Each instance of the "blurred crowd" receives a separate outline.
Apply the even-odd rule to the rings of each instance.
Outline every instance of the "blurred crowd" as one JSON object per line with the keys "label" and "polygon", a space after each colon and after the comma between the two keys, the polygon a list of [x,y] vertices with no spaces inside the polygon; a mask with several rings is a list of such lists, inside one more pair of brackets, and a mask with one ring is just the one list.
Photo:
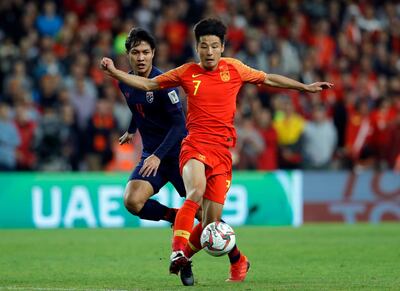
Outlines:
{"label": "blurred crowd", "polygon": [[[75,0],[41,1],[8,0],[0,2],[0,170],[36,170],[53,171],[132,170],[140,155],[141,143],[139,134],[132,145],[118,146],[118,137],[127,130],[131,116],[115,81],[105,76],[99,68],[99,61],[104,56],[112,57],[120,69],[130,71],[123,42],[132,27],[139,26],[149,30],[157,39],[155,63],[161,70],[168,70],[189,61],[197,61],[192,30],[194,24],[203,17],[220,17],[228,26],[224,56],[238,58],[248,65],[266,72],[285,75],[305,83],[328,81],[335,84],[334,89],[315,94],[245,85],[239,94],[236,121],[239,142],[232,152],[235,169],[251,170],[305,169],[400,169],[400,4],[396,1],[359,1],[287,0],[272,1],[248,0],[188,0],[172,1],[150,0],[133,1],[125,0]],[[180,96],[184,103],[185,96],[182,91]]]}

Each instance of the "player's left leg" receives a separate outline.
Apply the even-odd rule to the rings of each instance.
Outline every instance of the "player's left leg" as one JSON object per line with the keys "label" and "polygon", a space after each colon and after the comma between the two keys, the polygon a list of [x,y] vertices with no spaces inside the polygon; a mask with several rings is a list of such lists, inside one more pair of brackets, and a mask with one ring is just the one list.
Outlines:
{"label": "player's left leg", "polygon": [[129,212],[140,217],[142,219],[155,221],[164,220],[172,223],[174,222],[177,210],[173,208],[170,208],[160,203],[156,200],[149,198],[157,193],[167,183],[167,179],[164,177],[163,173],[167,171],[167,167],[166,163],[162,162],[159,167],[159,170],[155,176],[144,177],[139,173],[147,156],[142,156],[140,161],[131,174],[125,189],[124,200],[125,206]]}
{"label": "player's left leg", "polygon": [[[204,211],[203,220],[203,227],[214,221],[221,221],[222,211],[224,202],[231,183],[231,171],[226,172],[228,173],[210,177],[207,182],[207,187],[202,206]],[[226,281],[233,282],[240,282],[244,280],[250,267],[250,263],[245,255],[241,254],[236,244],[228,254],[230,262],[230,276]],[[197,239],[200,240],[201,231]]]}
{"label": "player's left leg", "polygon": [[[194,227],[184,250],[184,253],[187,258],[191,258],[191,257],[202,249],[200,239],[203,230],[206,225],[211,221],[223,221],[221,217],[222,213],[223,204],[225,199],[225,194],[218,194],[221,197],[216,200],[222,203],[215,204],[219,207],[221,207],[221,211],[212,211],[214,215],[206,221],[202,218],[201,221]],[[217,197],[214,192],[218,189],[225,193],[229,190],[228,184],[231,184],[226,182],[226,175],[219,175],[217,176],[213,176],[208,179],[206,188],[204,196],[210,197],[210,195],[215,198]],[[206,220],[206,214],[202,214],[204,209],[202,206],[199,210],[201,217],[204,215]],[[206,205],[210,204],[210,200],[205,202]],[[219,180],[221,185],[217,186]],[[218,213],[218,215],[214,214]]]}
{"label": "player's left leg", "polygon": [[127,183],[124,196],[124,203],[127,210],[132,214],[142,219],[157,221],[164,220],[172,223],[174,222],[177,210],[166,206],[162,204],[155,200],[149,198],[154,195],[153,187],[149,181],[141,180],[132,180]]}

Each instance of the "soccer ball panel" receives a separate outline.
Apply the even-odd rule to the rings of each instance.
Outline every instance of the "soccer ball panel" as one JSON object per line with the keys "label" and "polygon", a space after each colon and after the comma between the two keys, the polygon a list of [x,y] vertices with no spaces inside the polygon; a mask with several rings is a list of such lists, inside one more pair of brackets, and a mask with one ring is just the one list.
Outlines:
{"label": "soccer ball panel", "polygon": [[226,223],[217,221],[209,224],[203,229],[200,240],[202,248],[209,254],[213,256],[221,256],[226,254],[231,251],[235,244],[235,234],[232,228]]}

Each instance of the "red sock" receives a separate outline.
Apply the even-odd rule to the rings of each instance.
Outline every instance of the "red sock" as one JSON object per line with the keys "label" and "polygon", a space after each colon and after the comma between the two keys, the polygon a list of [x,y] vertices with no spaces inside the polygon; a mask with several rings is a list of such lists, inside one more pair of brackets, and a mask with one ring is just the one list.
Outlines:
{"label": "red sock", "polygon": [[201,221],[193,228],[193,229],[189,238],[189,240],[184,250],[184,253],[187,258],[189,258],[202,249],[201,247],[200,238],[203,228]]}
{"label": "red sock", "polygon": [[176,216],[174,226],[174,232],[172,244],[172,250],[175,251],[184,250],[191,233],[193,226],[195,215],[200,205],[193,201],[186,199],[183,205],[179,210]]}
{"label": "red sock", "polygon": [[237,247],[236,243],[232,250],[228,253],[229,259],[231,264],[233,264],[239,261],[241,254],[238,248]]}

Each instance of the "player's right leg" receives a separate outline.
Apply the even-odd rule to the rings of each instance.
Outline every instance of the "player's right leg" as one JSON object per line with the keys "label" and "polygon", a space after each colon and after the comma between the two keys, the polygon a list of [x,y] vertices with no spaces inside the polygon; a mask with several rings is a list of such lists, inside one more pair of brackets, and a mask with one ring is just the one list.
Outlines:
{"label": "player's right leg", "polygon": [[176,209],[170,208],[162,204],[155,200],[149,198],[154,195],[153,187],[149,181],[141,180],[132,180],[127,183],[124,196],[124,203],[127,210],[132,214],[137,216],[142,219],[157,221],[164,220],[173,223],[175,219],[176,213]]}
{"label": "player's right leg", "polygon": [[185,247],[193,227],[193,224],[196,213],[199,209],[206,186],[205,165],[201,162],[195,159],[190,159],[183,167],[182,175],[184,182],[187,196],[183,205],[178,211],[174,227],[174,236],[172,246],[173,251],[183,251]]}
{"label": "player's right leg", "polygon": [[189,261],[183,253],[193,227],[194,218],[202,200],[206,186],[205,165],[201,162],[195,159],[189,159],[183,167],[182,175],[185,186],[187,197],[183,205],[179,210],[176,217],[174,227],[174,233],[172,245],[172,250],[170,268],[170,273],[178,274],[179,272]]}

